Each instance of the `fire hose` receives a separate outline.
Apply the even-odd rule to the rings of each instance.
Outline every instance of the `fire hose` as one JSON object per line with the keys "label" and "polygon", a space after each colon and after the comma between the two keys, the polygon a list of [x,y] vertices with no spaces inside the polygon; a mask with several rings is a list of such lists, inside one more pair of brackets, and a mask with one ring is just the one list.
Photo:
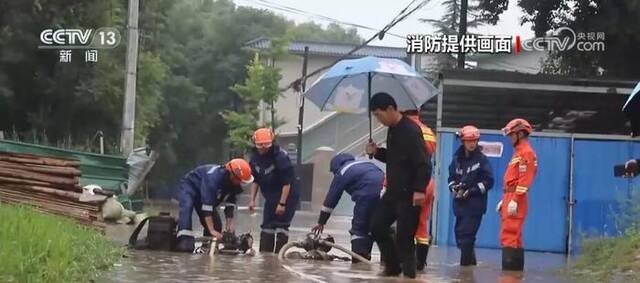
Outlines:
{"label": "fire hose", "polygon": [[316,250],[323,250],[327,251],[331,249],[331,248],[335,248],[351,256],[361,262],[371,265],[372,263],[368,260],[360,255],[333,242],[327,239],[320,238],[320,235],[316,235],[310,232],[304,240],[295,242],[290,242],[284,245],[281,249],[278,255],[278,259],[282,261],[285,259],[285,254],[289,249],[294,247],[304,249],[307,251]]}

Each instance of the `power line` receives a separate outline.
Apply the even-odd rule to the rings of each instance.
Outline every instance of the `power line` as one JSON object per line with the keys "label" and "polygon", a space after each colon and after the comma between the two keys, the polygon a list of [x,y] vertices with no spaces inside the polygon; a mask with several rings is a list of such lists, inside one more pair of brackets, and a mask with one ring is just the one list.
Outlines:
{"label": "power line", "polygon": [[[264,3],[269,3],[274,5],[278,5],[284,8],[288,9],[316,17],[322,19],[336,23],[350,26],[369,30],[378,31],[378,29],[377,29],[359,24],[356,24],[340,20],[319,14],[314,13],[306,11],[292,7],[276,3],[265,0],[257,0]],[[407,37],[395,34],[390,34],[392,35],[401,38],[405,38]]]}
{"label": "power line", "polygon": [[407,13],[404,12],[417,0],[413,0],[413,1],[403,9],[401,11],[394,19],[381,30],[374,35],[363,43],[358,46],[354,48],[346,54],[338,58],[337,60],[330,64],[315,70],[303,77],[299,78],[287,85],[288,86],[279,91],[285,91],[293,87],[299,89],[301,81],[313,76],[331,67],[340,61],[347,58],[354,53],[367,45],[372,41],[377,38],[382,39],[386,32],[398,23],[404,20],[416,11],[424,7],[430,0],[424,0],[419,4]]}
{"label": "power line", "polygon": [[[264,0],[244,0],[261,6],[284,12],[310,17],[322,20],[327,21],[341,25],[373,31],[379,31],[379,29],[374,28],[367,26],[344,21],[333,18],[319,14],[306,11],[292,7],[283,5],[276,3]],[[407,37],[401,35],[389,33],[389,35],[399,38],[405,39]]]}

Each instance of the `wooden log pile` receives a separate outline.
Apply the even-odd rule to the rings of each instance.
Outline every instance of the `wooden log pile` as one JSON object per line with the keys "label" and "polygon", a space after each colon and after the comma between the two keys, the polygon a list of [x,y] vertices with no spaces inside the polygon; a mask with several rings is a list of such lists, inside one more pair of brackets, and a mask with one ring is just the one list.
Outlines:
{"label": "wooden log pile", "polygon": [[0,202],[15,204],[30,205],[43,212],[69,217],[82,224],[90,226],[103,231],[106,226],[102,217],[101,208],[103,202],[83,202],[79,200],[82,194],[82,190],[79,184],[79,178],[81,174],[79,161],[26,154],[0,152]]}

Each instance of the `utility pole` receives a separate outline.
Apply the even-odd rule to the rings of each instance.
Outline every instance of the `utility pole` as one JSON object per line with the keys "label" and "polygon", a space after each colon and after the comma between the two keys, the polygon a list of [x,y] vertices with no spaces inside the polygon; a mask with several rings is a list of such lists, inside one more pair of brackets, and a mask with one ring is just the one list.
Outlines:
{"label": "utility pole", "polygon": [[303,129],[304,107],[304,93],[306,90],[306,77],[307,73],[308,57],[309,47],[305,45],[303,59],[302,76],[300,100],[299,111],[298,123],[297,150],[297,158],[296,162],[299,169],[302,162],[302,141]]}
{"label": "utility pole", "polygon": [[[459,39],[463,41],[462,37],[466,35],[467,29],[467,18],[468,4],[468,0],[461,0],[460,20],[459,25]],[[467,55],[463,52],[463,48],[460,48],[460,50],[458,54],[457,63],[457,68],[464,69],[465,67],[465,55]]]}
{"label": "utility pole", "polygon": [[134,141],[135,110],[136,102],[136,77],[137,67],[138,45],[138,39],[139,35],[138,24],[139,0],[128,0],[128,27],[126,64],[125,93],[123,111],[123,115],[120,150],[126,157],[133,151]]}

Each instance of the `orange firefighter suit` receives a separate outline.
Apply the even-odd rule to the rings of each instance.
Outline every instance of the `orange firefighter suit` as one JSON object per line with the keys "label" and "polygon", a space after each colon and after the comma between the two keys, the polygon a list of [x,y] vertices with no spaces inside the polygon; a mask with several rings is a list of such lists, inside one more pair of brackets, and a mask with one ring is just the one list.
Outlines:
{"label": "orange firefighter suit", "polygon": [[[533,182],[537,169],[537,159],[536,154],[527,140],[521,140],[516,146],[511,160],[509,163],[504,176],[504,194],[501,202],[500,213],[501,218],[500,239],[502,247],[515,248],[523,248],[522,235],[522,228],[527,215],[528,205],[528,200],[527,196],[529,189]],[[508,207],[511,201],[515,201],[517,206],[515,215],[510,216]]]}
{"label": "orange firefighter suit", "polygon": [[[435,185],[434,178],[432,178],[425,189],[425,202],[421,209],[419,223],[415,235],[416,244],[428,245],[430,240],[428,222],[430,218],[434,196]],[[430,157],[435,153],[437,145],[436,142],[436,137],[432,130],[428,126],[421,122],[418,115],[408,115],[406,116],[419,126],[422,132],[426,150]]]}

